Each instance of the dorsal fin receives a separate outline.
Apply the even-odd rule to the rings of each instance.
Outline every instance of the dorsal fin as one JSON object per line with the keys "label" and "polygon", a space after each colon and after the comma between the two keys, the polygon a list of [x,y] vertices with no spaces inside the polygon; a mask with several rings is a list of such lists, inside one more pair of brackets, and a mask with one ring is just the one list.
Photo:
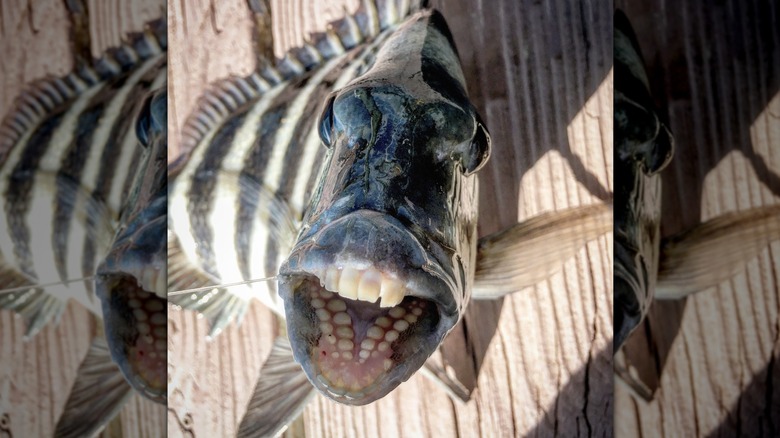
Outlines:
{"label": "dorsal fin", "polygon": [[208,132],[226,118],[234,110],[250,101],[257,99],[274,86],[303,74],[365,41],[374,37],[384,30],[398,23],[427,4],[425,0],[364,0],[356,12],[329,24],[328,29],[324,32],[312,33],[303,45],[288,50],[280,60],[272,61],[260,57],[256,70],[247,77],[234,76],[214,83],[210,87],[198,101],[197,109],[188,117],[182,129],[178,158],[169,167],[169,174],[173,176],[178,172],[186,161],[189,154]]}
{"label": "dorsal fin", "polygon": [[0,290],[0,309],[12,311],[24,319],[26,328],[24,337],[27,339],[31,338],[50,322],[58,322],[64,310],[66,304],[61,300],[47,293],[43,289],[35,287],[30,280],[12,268],[6,265],[0,255],[0,284],[5,289],[15,288],[30,285],[30,289],[16,292],[4,292]]}
{"label": "dorsal fin", "polygon": [[129,34],[125,43],[108,50],[90,66],[77,66],[73,71],[62,77],[51,77],[32,82],[16,98],[9,112],[0,125],[0,163],[4,162],[13,146],[23,137],[25,133],[32,129],[48,115],[100,81],[110,79],[124,73],[138,63],[167,50],[167,26],[164,19],[154,21],[148,24],[143,32]]}
{"label": "dorsal fin", "polygon": [[[68,104],[86,90],[103,80],[108,80],[126,72],[136,64],[160,54],[167,50],[167,22],[163,19],[148,23],[144,31],[127,35],[125,43],[108,51],[89,65],[82,63],[71,72],[61,77],[51,77],[36,81],[25,87],[15,100],[10,111],[0,124],[0,163],[4,163],[11,151],[23,137],[55,111]],[[30,285],[30,289],[24,292],[8,293],[0,293],[0,308],[12,310],[22,316],[26,322],[26,337],[31,337],[51,321],[57,321],[65,308],[65,302],[49,294],[44,288],[36,287],[36,281],[29,278],[4,261],[0,253],[0,283],[5,289],[21,286]]]}

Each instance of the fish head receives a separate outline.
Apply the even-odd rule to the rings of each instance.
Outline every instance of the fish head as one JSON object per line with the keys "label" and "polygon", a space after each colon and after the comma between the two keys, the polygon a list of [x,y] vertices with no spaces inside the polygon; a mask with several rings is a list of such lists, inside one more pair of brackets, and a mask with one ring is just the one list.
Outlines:
{"label": "fish head", "polygon": [[657,273],[660,241],[661,199],[661,181],[659,173],[671,162],[674,150],[674,142],[670,131],[660,119],[650,94],[649,85],[636,38],[626,17],[621,11],[616,11],[614,46],[615,84],[614,112],[616,161],[615,166],[615,182],[614,220],[615,252],[614,283],[615,305],[614,352],[618,350],[628,336],[639,324],[645,316],[652,301]]}
{"label": "fish head", "polygon": [[128,381],[138,392],[157,402],[165,403],[167,390],[166,235],[167,194],[167,93],[163,90],[150,94],[143,103],[135,124],[140,157],[133,182],[120,214],[119,226],[107,255],[98,266],[96,274],[96,292],[101,301],[106,335],[112,357]]}
{"label": "fish head", "polygon": [[[486,163],[491,146],[488,132],[467,97],[459,75],[439,74],[435,80],[402,81],[387,73],[372,70],[332,95],[326,102],[319,121],[320,136],[327,149],[326,161],[295,246],[280,270],[279,293],[284,301],[288,333],[295,358],[316,388],[327,397],[346,404],[363,405],[383,397],[419,369],[461,317],[470,297],[475,265],[477,233],[477,171]],[[452,51],[441,56],[457,57]]]}

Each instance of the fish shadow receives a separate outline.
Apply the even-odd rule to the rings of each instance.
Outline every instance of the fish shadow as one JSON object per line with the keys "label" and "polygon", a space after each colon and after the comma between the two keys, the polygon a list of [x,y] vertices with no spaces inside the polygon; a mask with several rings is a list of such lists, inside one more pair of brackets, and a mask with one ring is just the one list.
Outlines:
{"label": "fish shadow", "polygon": [[771,357],[766,367],[754,375],[750,383],[740,394],[738,398],[731,406],[726,417],[716,429],[707,435],[709,438],[722,437],[746,436],[761,437],[776,437],[780,432],[780,421],[777,414],[780,410],[780,386],[777,381],[778,371],[778,356]]}
{"label": "fish shadow", "polygon": [[[776,196],[780,196],[780,176],[752,144],[750,128],[780,89],[780,57],[771,2],[748,3],[736,1],[709,2],[701,0],[688,0],[673,8],[662,9],[652,2],[635,2],[617,0],[614,5],[623,10],[633,25],[644,57],[653,98],[663,118],[668,121],[675,140],[675,155],[669,167],[663,171],[663,204],[662,235],[669,236],[699,224],[702,216],[701,207],[705,197],[705,178],[728,156],[736,152],[745,159],[760,185]],[[638,369],[641,382],[653,392],[657,389],[672,345],[679,333],[686,304],[685,299],[674,301],[655,301],[644,322],[627,340],[623,350],[627,360]],[[736,194],[718,194],[720,204],[744,207],[751,204],[751,199],[738,199]]]}
{"label": "fish shadow", "polygon": [[[551,151],[557,151],[568,164],[574,177],[586,190],[600,200],[611,199],[611,192],[585,164],[582,157],[573,150],[569,142],[568,126],[608,76],[612,66],[612,13],[608,2],[571,2],[567,1],[503,0],[493,2],[468,0],[434,0],[430,5],[440,10],[446,18],[458,49],[470,97],[485,121],[492,138],[492,158],[480,174],[480,211],[479,234],[483,236],[506,228],[517,223],[520,186],[523,176]],[[463,319],[448,337],[442,350],[445,360],[454,366],[460,382],[469,390],[474,389],[489,344],[497,329],[504,300],[472,302]],[[469,354],[464,366],[463,351]]]}

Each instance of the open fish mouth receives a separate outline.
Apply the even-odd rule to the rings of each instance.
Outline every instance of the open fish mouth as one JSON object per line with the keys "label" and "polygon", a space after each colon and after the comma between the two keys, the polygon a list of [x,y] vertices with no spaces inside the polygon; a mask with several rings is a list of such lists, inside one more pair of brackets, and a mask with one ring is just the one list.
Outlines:
{"label": "open fish mouth", "polygon": [[97,280],[97,291],[102,297],[106,336],[112,357],[132,387],[147,398],[159,403],[165,403],[167,396],[167,321],[166,300],[157,295],[154,290],[147,289],[149,280],[156,284],[161,276],[164,292],[165,278],[153,269],[145,269],[138,277],[125,273],[102,275]]}
{"label": "open fish mouth", "polygon": [[290,341],[296,361],[300,363],[312,384],[328,397],[345,404],[363,405],[383,397],[418,370],[457,321],[457,315],[450,284],[438,264],[430,257],[418,240],[395,218],[375,211],[359,210],[334,221],[298,244],[281,269],[279,293],[284,300]]}
{"label": "open fish mouth", "polygon": [[164,205],[163,199],[153,203],[150,214],[159,216],[150,221],[139,221],[144,224],[136,228],[130,226],[126,233],[120,235],[111,251],[98,268],[96,279],[96,294],[101,299],[106,337],[112,358],[132,387],[147,398],[159,403],[165,403],[167,396],[167,273],[165,266],[165,216],[156,215],[154,208],[158,210]]}

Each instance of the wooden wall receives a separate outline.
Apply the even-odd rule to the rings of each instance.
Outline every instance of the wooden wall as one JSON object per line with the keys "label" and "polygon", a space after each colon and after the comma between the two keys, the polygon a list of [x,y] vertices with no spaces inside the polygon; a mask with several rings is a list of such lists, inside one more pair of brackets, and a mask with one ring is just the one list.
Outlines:
{"label": "wooden wall", "polygon": [[[646,61],[656,103],[667,117],[676,142],[675,158],[663,174],[664,193],[662,233],[667,236],[727,212],[780,203],[780,10],[777,3],[769,0],[712,2],[692,0],[671,3],[660,1],[633,2],[618,0],[614,4],[625,11],[635,28]],[[780,356],[780,243],[774,243],[740,274],[717,287],[678,302],[656,302],[647,321],[626,344],[626,359],[646,384],[657,389],[654,400],[646,403],[617,381],[615,389],[615,431],[618,436],[777,436],[780,432],[780,393],[778,360]]]}
{"label": "wooden wall", "polygon": [[[613,405],[617,435],[683,434],[690,435],[777,434],[780,427],[769,415],[780,410],[777,360],[780,353],[779,244],[775,244],[732,281],[682,302],[657,304],[643,330],[630,340],[624,359],[636,367],[643,381],[658,388],[654,401],[646,403],[618,382],[612,394],[611,235],[593,242],[561,272],[541,284],[495,303],[473,303],[465,320],[446,343],[445,356],[460,378],[476,387],[470,403],[455,402],[419,374],[383,400],[360,409],[341,406],[317,396],[293,433],[310,436],[358,436],[371,435],[442,436],[611,435]],[[493,136],[495,151],[482,176],[480,233],[486,234],[545,211],[598,202],[612,193],[611,2],[453,0],[433,3],[443,11],[458,45],[471,93]],[[678,5],[614,1],[634,21],[649,68],[656,99],[668,118],[678,146],[672,167],[664,173],[665,236],[724,212],[780,202],[780,154],[780,98],[777,93],[780,64],[778,9],[767,0],[746,2],[728,0],[713,6],[700,0],[687,0]],[[188,311],[171,311],[169,436],[228,436],[235,432],[277,327],[271,314],[256,302],[242,324],[230,327],[213,342],[206,342],[207,323]],[[58,327],[49,327],[31,341],[22,341],[23,323],[8,312],[0,312],[0,436],[50,435],[97,323],[82,308],[71,303]],[[169,1],[171,61],[170,100],[171,146],[175,155],[176,133],[208,84],[230,74],[249,74],[256,58],[252,47],[253,20],[243,0],[185,2]],[[72,66],[67,15],[62,1],[5,0],[0,11],[0,49],[5,56],[0,71],[0,116],[5,115],[20,85],[45,76],[65,74]],[[357,8],[359,0],[331,2],[271,1],[275,53],[280,54],[308,33]],[[160,13],[153,3],[92,0],[90,25],[93,55],[118,42],[121,35]],[[112,436],[164,436],[163,410],[136,397],[106,434]]]}

